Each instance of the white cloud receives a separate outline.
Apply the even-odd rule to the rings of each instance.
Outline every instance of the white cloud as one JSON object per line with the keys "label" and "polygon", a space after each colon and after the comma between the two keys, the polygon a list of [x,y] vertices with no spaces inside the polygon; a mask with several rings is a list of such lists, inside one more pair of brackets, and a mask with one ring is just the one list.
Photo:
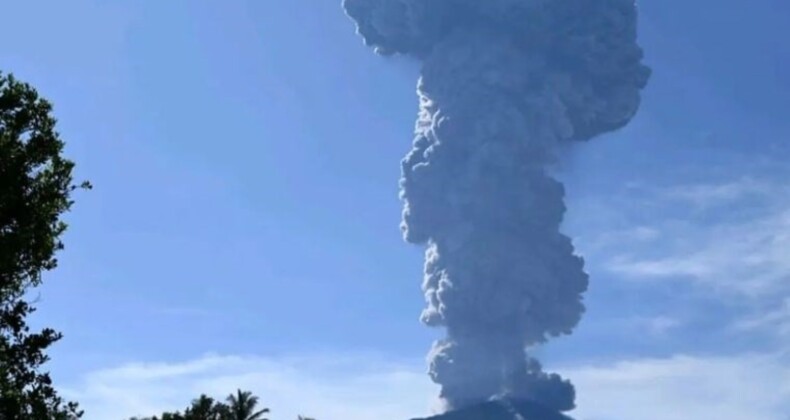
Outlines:
{"label": "white cloud", "polygon": [[736,180],[717,184],[693,184],[677,186],[664,190],[660,192],[664,199],[676,200],[692,204],[698,210],[705,210],[710,208],[760,196],[772,195],[776,192],[777,186],[767,181],[746,176]]}
{"label": "white cloud", "polygon": [[787,298],[774,309],[766,312],[758,313],[735,323],[733,327],[734,331],[761,332],[769,332],[783,339],[790,339],[790,298]]}
{"label": "white cloud", "polygon": [[[315,416],[321,420],[404,420],[427,413],[435,390],[418,364],[393,364],[374,357],[361,355],[331,357],[327,356],[280,359],[210,355],[192,361],[168,364],[131,364],[88,374],[82,383],[63,394],[79,400],[87,411],[86,420],[120,419],[138,414],[152,414],[168,409],[180,409],[201,392],[221,397],[238,388],[253,390],[272,411],[273,419],[292,420],[299,414]],[[637,359],[603,364],[568,367],[559,370],[577,384],[579,409],[573,415],[579,420],[677,420],[706,419],[729,420],[786,420],[790,409],[790,364],[787,355],[747,355],[727,357],[693,357],[680,355],[665,359]]]}
{"label": "white cloud", "polygon": [[669,192],[657,193],[656,200],[682,200],[693,206],[709,208],[718,205],[726,205],[727,209],[736,214],[741,207],[757,207],[757,215],[749,218],[727,217],[710,218],[703,223],[690,214],[687,220],[659,220],[654,228],[661,232],[661,239],[652,242],[649,249],[620,246],[606,266],[610,271],[635,279],[653,279],[672,278],[690,280],[709,291],[731,293],[744,297],[760,298],[787,291],[790,284],[790,189],[784,185],[744,178],[739,181],[717,185],[698,185],[678,187]]}
{"label": "white cloud", "polygon": [[629,316],[613,317],[598,321],[594,327],[610,331],[616,330],[625,335],[639,334],[640,335],[649,334],[655,338],[661,338],[674,330],[683,326],[684,322],[676,317],[664,315],[658,315],[654,316]]}
{"label": "white cloud", "polygon": [[640,359],[599,366],[584,366],[566,371],[577,387],[579,409],[576,415],[579,420],[687,420],[706,419],[729,420],[787,420],[790,409],[790,363],[786,355],[743,355],[730,357],[702,357],[680,356],[664,359]]}
{"label": "white cloud", "polygon": [[298,414],[315,416],[322,420],[361,420],[394,418],[407,419],[429,412],[435,389],[425,374],[414,367],[388,363],[370,355],[275,358],[224,356],[209,355],[195,360],[177,363],[136,363],[90,373],[81,383],[64,389],[64,395],[77,400],[86,411],[85,420],[122,419],[137,415],[152,415],[167,410],[179,410],[187,406],[191,399],[203,393],[220,399],[239,388],[252,391],[261,398],[261,403],[272,410],[273,419],[295,420]]}
{"label": "white cloud", "polygon": [[679,319],[671,317],[665,316],[659,316],[657,317],[649,318],[644,320],[647,330],[654,334],[658,335],[662,335],[675,328],[679,327],[683,324]]}
{"label": "white cloud", "polygon": [[584,254],[594,254],[601,250],[627,243],[634,243],[643,244],[658,241],[661,237],[661,233],[657,228],[646,226],[635,226],[635,227],[619,230],[615,230],[601,233],[597,235],[589,240],[583,237],[574,238],[574,242],[579,248],[584,249]]}
{"label": "white cloud", "polygon": [[[672,188],[652,189],[646,187],[632,188],[617,199],[611,211],[620,211],[620,222],[615,230],[618,241],[611,241],[611,232],[597,235],[605,246],[594,250],[598,267],[617,275],[620,279],[635,282],[647,290],[661,282],[684,282],[693,286],[697,293],[683,297],[703,302],[713,300],[728,307],[735,319],[724,315],[718,328],[730,336],[747,334],[769,339],[766,343],[785,345],[790,344],[790,273],[790,186],[780,177],[774,178],[780,171],[775,168],[770,178],[743,177],[717,184],[680,185]],[[637,203],[637,209],[648,208],[646,214],[654,216],[649,229],[632,205],[622,205],[629,202]],[[646,236],[648,241],[619,233],[637,230],[657,233]],[[596,235],[589,236],[585,244],[595,244]]]}

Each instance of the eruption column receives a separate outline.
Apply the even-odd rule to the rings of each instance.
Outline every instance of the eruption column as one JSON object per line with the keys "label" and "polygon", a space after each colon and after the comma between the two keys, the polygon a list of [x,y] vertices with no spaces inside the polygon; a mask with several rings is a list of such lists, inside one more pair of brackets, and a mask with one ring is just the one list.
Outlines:
{"label": "eruption column", "polygon": [[574,408],[574,387],[558,376],[544,373],[536,360],[526,357],[525,348],[559,335],[571,333],[583,313],[582,295],[589,283],[580,257],[576,256],[570,239],[559,231],[565,210],[563,186],[546,172],[560,143],[582,141],[626,125],[635,114],[650,71],[641,64],[642,52],[636,42],[636,8],[632,0],[344,0],[346,11],[357,23],[359,33],[381,54],[407,54],[423,62],[418,88],[420,110],[413,149],[402,162],[401,197],[405,201],[402,227],[406,241],[427,246],[423,287],[428,305],[421,316],[424,324],[446,327],[447,337],[434,344],[430,357],[430,376],[442,387],[441,396],[448,409],[460,408],[498,397],[532,400],[561,412]]}

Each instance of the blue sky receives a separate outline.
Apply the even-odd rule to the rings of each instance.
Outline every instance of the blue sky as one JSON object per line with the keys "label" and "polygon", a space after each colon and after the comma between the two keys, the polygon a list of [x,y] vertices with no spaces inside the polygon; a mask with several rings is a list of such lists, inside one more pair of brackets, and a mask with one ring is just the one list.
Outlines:
{"label": "blue sky", "polygon": [[[89,420],[115,418],[179,408],[200,391],[223,395],[240,386],[255,390],[279,420],[305,413],[327,420],[395,419],[427,413],[434,389],[423,372],[423,356],[438,333],[420,325],[422,251],[400,241],[397,190],[399,160],[409,147],[416,108],[416,66],[406,60],[378,58],[364,47],[336,1],[42,1],[4,4],[3,46],[0,67],[31,83],[53,101],[69,156],[78,163],[78,177],[92,180],[95,190],[78,195],[59,269],[46,277],[35,322],[61,329],[67,337],[53,349],[51,369],[63,391],[83,402]],[[790,408],[790,256],[790,176],[787,111],[790,107],[790,30],[784,25],[790,6],[782,0],[666,1],[641,3],[641,38],[654,73],[638,118],[626,129],[571,150],[557,173],[567,183],[569,211],[565,229],[586,259],[592,278],[587,315],[575,334],[535,350],[549,365],[575,381],[579,390],[578,420],[784,419]]]}

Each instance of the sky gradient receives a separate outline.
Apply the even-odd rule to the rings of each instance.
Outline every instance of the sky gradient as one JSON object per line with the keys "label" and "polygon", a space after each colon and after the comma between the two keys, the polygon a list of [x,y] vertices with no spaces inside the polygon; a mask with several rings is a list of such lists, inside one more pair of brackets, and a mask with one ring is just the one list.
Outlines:
{"label": "sky gradient", "polygon": [[[409,148],[416,106],[416,64],[373,56],[361,43],[337,1],[140,1],[78,0],[67,2],[37,0],[5,4],[5,16],[19,16],[0,27],[6,45],[0,52],[0,68],[36,86],[54,105],[69,157],[77,162],[77,179],[90,179],[96,189],[77,195],[59,269],[46,277],[34,323],[62,330],[66,337],[52,349],[51,369],[58,385],[84,405],[87,420],[115,419],[182,407],[201,391],[221,396],[239,387],[254,389],[278,420],[306,414],[325,420],[399,419],[427,413],[435,391],[424,373],[423,356],[438,333],[420,325],[422,251],[401,242],[397,185],[400,159]],[[667,1],[641,3],[641,41],[654,73],[638,117],[625,129],[571,150],[557,173],[568,184],[566,231],[585,258],[591,277],[587,314],[576,332],[534,352],[578,386],[578,420],[672,419],[785,420],[790,408],[790,197],[788,153],[790,94],[790,31],[784,24],[790,5],[779,0]]]}

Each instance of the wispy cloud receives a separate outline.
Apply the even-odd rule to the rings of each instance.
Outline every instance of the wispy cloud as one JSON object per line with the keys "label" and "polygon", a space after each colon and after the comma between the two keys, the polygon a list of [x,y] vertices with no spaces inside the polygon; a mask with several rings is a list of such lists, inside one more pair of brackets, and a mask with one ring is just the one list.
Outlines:
{"label": "wispy cloud", "polygon": [[676,186],[664,189],[659,192],[663,199],[675,200],[693,205],[698,210],[705,210],[716,206],[725,205],[776,193],[777,185],[767,181],[748,176],[744,176],[738,179],[716,184],[692,184]]}
{"label": "wispy cloud", "polygon": [[680,327],[682,323],[679,319],[667,316],[657,316],[657,317],[642,319],[641,322],[646,328],[646,330],[656,335],[662,335],[673,329]]}
{"label": "wispy cloud", "polygon": [[655,227],[645,226],[636,226],[624,229],[608,231],[600,233],[591,238],[575,238],[576,245],[584,249],[585,254],[596,254],[600,251],[620,245],[628,243],[642,245],[651,243],[660,239],[662,235],[661,231]]}
{"label": "wispy cloud", "polygon": [[790,340],[790,296],[773,309],[755,314],[735,323],[732,329],[737,332],[769,332],[777,336],[782,339]]}
{"label": "wispy cloud", "polygon": [[584,219],[593,221],[580,226],[581,237],[578,243],[580,251],[586,258],[594,280],[609,277],[619,280],[612,287],[662,300],[630,306],[636,312],[628,315],[650,319],[640,310],[653,311],[658,307],[674,308],[673,318],[685,327],[679,330],[669,326],[665,331],[677,340],[686,340],[688,350],[696,348],[698,342],[689,335],[697,328],[706,328],[706,346],[730,347],[726,340],[737,336],[742,344],[745,338],[754,338],[754,346],[790,345],[790,311],[786,300],[790,294],[790,185],[786,181],[790,168],[787,164],[742,168],[721,168],[708,174],[708,168],[695,179],[707,177],[708,181],[655,187],[644,183],[635,183],[602,199],[598,195],[581,201]]}
{"label": "wispy cloud", "polygon": [[626,337],[637,334],[644,338],[662,338],[675,330],[684,326],[684,322],[680,319],[674,316],[664,315],[655,315],[651,316],[639,315],[612,317],[598,321],[594,327],[609,331],[616,331]]}
{"label": "wispy cloud", "polygon": [[137,415],[152,415],[167,410],[183,409],[192,399],[202,393],[221,398],[240,388],[250,390],[261,397],[262,403],[271,408],[274,418],[293,420],[300,414],[318,417],[322,420],[408,419],[429,412],[433,396],[436,392],[426,375],[413,364],[408,366],[389,362],[370,355],[325,355],[318,357],[274,358],[208,355],[191,361],[168,363],[134,363],[90,373],[80,383],[66,388],[64,394],[79,401],[86,411],[86,420],[122,419]]}
{"label": "wispy cloud", "polygon": [[583,366],[567,371],[567,375],[574,380],[579,391],[579,409],[576,415],[579,420],[674,420],[697,419],[742,420],[754,419],[769,420],[786,420],[790,409],[790,362],[785,355],[759,355],[755,354],[729,357],[694,357],[681,355],[664,359],[637,359],[599,366]]}
{"label": "wispy cloud", "polygon": [[[152,414],[167,409],[179,409],[200,393],[221,397],[240,387],[254,391],[273,412],[273,419],[292,420],[299,414],[307,414],[323,420],[405,420],[428,413],[431,399],[436,392],[418,364],[397,364],[364,355],[320,356],[282,359],[209,355],[192,361],[154,364],[136,363],[91,373],[68,392],[68,396],[78,398],[87,411],[86,420],[120,419],[139,414]],[[579,391],[579,409],[572,414],[579,420],[634,420],[710,419],[725,420],[786,420],[786,413],[790,412],[790,364],[786,354],[755,354],[726,357],[696,357],[680,355],[664,359],[634,359],[603,364],[569,366],[559,370],[574,381]]]}
{"label": "wispy cloud", "polygon": [[790,189],[782,183],[774,183],[746,178],[721,184],[679,186],[656,194],[654,200],[673,200],[675,205],[684,205],[708,209],[723,206],[736,213],[739,207],[758,207],[753,216],[746,218],[729,218],[721,215],[708,217],[703,223],[690,214],[687,219],[658,220],[653,228],[666,240],[653,241],[649,250],[624,247],[615,251],[606,266],[609,270],[629,278],[642,279],[674,278],[693,281],[711,291],[733,293],[746,297],[762,297],[787,290],[790,285],[790,260],[786,251],[790,248]]}

